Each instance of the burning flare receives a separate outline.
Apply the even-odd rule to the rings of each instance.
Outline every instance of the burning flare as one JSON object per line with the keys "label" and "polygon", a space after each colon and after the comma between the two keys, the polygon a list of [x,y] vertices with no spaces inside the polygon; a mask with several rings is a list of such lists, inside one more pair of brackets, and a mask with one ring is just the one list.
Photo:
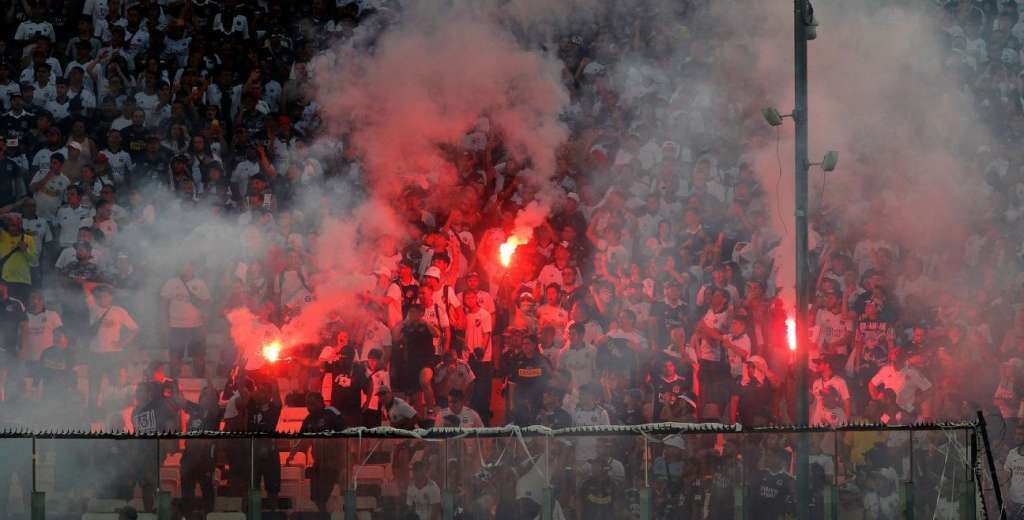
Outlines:
{"label": "burning flare", "polygon": [[262,351],[262,355],[268,362],[273,363],[279,360],[282,347],[281,343],[278,341],[274,341],[270,343],[263,346]]}
{"label": "burning flare", "polygon": [[794,351],[797,349],[797,345],[796,328],[795,319],[792,317],[788,317],[785,322],[786,330],[786,337],[789,350]]}
{"label": "burning flare", "polygon": [[500,262],[505,267],[509,266],[512,256],[518,246],[524,243],[519,237],[512,235],[507,239],[505,243],[501,244],[499,248]]}

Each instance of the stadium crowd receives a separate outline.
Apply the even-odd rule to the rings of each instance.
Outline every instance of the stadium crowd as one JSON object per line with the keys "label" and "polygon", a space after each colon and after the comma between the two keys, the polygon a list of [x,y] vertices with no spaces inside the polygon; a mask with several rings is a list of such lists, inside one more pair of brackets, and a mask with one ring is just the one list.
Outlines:
{"label": "stadium crowd", "polygon": [[[499,249],[513,231],[516,215],[536,195],[485,118],[447,151],[460,179],[458,202],[444,207],[423,206],[424,188],[409,186],[393,204],[410,229],[409,236],[384,238],[367,270],[377,288],[360,294],[361,308],[322,323],[321,342],[290,347],[279,359],[233,346],[224,316],[238,308],[250,310],[269,340],[318,296],[312,250],[328,207],[309,208],[310,194],[332,193],[332,182],[361,180],[360,152],[326,131],[310,81],[311,59],[329,46],[369,31],[365,20],[386,19],[395,7],[384,1],[95,0],[56,2],[19,0],[7,3],[0,51],[0,209],[0,336],[4,350],[2,424],[42,429],[87,425],[144,432],[202,430],[273,432],[284,407],[307,407],[303,431],[328,431],[357,426],[478,426],[514,423],[561,427],[660,422],[720,422],[759,426],[792,422],[796,392],[809,392],[814,425],[859,421],[896,424],[960,417],[978,408],[998,415],[1013,433],[1024,397],[1024,289],[1019,248],[1024,210],[1024,159],[1015,143],[1024,113],[1024,22],[1014,1],[953,1],[943,7],[949,62],[999,140],[962,164],[991,186],[991,210],[961,251],[914,251],[887,234],[887,201],[871,200],[860,220],[820,205],[812,216],[814,290],[811,388],[797,388],[786,338],[787,307],[778,295],[780,233],[774,229],[775,201],[744,152],[774,137],[759,118],[759,94],[741,74],[725,77],[750,49],[728,50],[729,32],[717,32],[711,1],[677,1],[675,16],[688,25],[660,31],[638,10],[632,23],[600,23],[556,40],[572,102],[562,116],[572,136],[559,150],[556,180],[565,200],[503,266]],[[726,516],[734,505],[732,483],[745,459],[755,507],[780,514],[793,504],[787,440],[769,437],[753,446],[684,444],[680,438],[666,440],[653,463],[655,518]],[[587,467],[587,475],[554,475],[562,509],[575,518],[625,518],[637,498],[627,492],[640,478],[638,443],[582,439],[558,450],[568,466]],[[870,453],[896,449],[881,442],[851,456],[851,446],[833,447],[868,469],[853,480],[854,462],[818,469],[861,489],[866,517],[895,517],[896,462]],[[187,441],[181,496],[201,495],[212,508],[213,467],[223,468],[229,494],[241,497],[249,483],[248,448],[225,446],[214,455],[201,441]],[[440,517],[436,457],[410,458],[401,470],[410,509],[422,519]],[[311,501],[323,511],[343,472],[339,454],[320,444],[303,444],[287,455],[313,450]],[[999,442],[1011,505],[1024,508],[1024,452],[1010,437]],[[496,493],[498,516],[485,514],[468,489],[462,496],[465,518],[532,518],[530,500]],[[231,258],[197,255],[170,267],[152,254],[212,241],[238,245]],[[280,494],[280,462],[273,442],[257,447],[253,462],[269,496]],[[931,504],[948,502],[940,469],[917,477],[934,481]],[[197,398],[184,398],[178,380],[209,380]],[[630,53],[650,58],[612,75]],[[720,78],[717,91],[691,87],[706,77]],[[129,498],[122,478],[102,492]],[[126,474],[141,460],[122,456]],[[827,446],[814,446],[818,455],[837,455]]]}

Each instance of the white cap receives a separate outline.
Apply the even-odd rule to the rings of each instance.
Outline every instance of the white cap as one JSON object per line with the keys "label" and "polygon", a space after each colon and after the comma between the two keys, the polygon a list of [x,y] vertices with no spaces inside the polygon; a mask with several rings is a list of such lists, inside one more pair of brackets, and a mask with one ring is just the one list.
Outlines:
{"label": "white cap", "polygon": [[426,269],[424,276],[427,277],[433,277],[439,279],[441,278],[441,273],[439,268],[435,266],[431,266]]}

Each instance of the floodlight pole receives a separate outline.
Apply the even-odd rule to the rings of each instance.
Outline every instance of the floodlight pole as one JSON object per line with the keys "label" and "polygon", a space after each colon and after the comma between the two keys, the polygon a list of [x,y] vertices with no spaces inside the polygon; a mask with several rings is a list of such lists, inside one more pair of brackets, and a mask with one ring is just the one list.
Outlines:
{"label": "floodlight pole", "polygon": [[[795,106],[793,117],[796,126],[795,141],[795,243],[796,296],[795,321],[797,343],[796,362],[796,412],[795,423],[799,425],[809,425],[809,402],[808,365],[809,349],[807,343],[808,308],[808,222],[807,218],[808,198],[808,86],[807,51],[809,12],[809,0],[794,0],[794,34]],[[805,432],[798,434],[796,454],[797,508],[798,520],[808,520],[810,499],[809,470],[809,435]]]}

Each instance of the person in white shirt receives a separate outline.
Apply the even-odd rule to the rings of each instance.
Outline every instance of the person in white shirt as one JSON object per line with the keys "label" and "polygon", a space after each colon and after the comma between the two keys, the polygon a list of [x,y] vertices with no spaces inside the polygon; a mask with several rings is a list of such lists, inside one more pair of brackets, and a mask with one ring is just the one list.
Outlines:
{"label": "person in white shirt", "polygon": [[[598,395],[602,389],[594,383],[580,387],[579,402],[573,415],[573,426],[601,426],[610,424],[610,419],[606,410],[597,404]],[[597,457],[597,437],[580,437],[575,440],[575,462],[579,466]]]}
{"label": "person in white shirt", "polygon": [[82,189],[78,186],[70,186],[66,192],[66,203],[57,212],[54,221],[58,229],[58,242],[62,248],[71,248],[79,239],[78,230],[87,225],[94,219],[94,209],[82,206]]}
{"label": "person in white shirt", "polygon": [[22,221],[22,228],[28,234],[34,237],[33,243],[36,250],[35,263],[32,267],[38,266],[45,246],[53,241],[53,236],[49,221],[43,218],[38,215],[35,200],[29,198],[24,201],[21,207]]}
{"label": "person in white shirt", "polygon": [[60,315],[56,312],[46,308],[43,295],[40,291],[36,290],[30,293],[27,308],[26,319],[21,325],[21,334],[22,344],[20,352],[20,359],[24,361],[36,362],[40,360],[42,352],[53,344],[53,331],[63,325]]}
{"label": "person in white shirt", "polygon": [[893,391],[896,395],[896,403],[904,413],[904,421],[915,414],[926,417],[929,411],[924,409],[919,410],[918,404],[922,402],[918,393],[930,390],[933,384],[915,368],[906,364],[906,356],[898,349],[890,349],[888,358],[889,363],[879,369],[869,382],[868,387],[871,398],[877,402],[883,399],[883,390],[888,389]]}
{"label": "person in white shirt", "polygon": [[131,342],[138,332],[139,328],[132,316],[122,307],[113,304],[113,295],[110,287],[92,282],[83,282],[89,316],[89,328],[86,333],[91,337],[83,338],[88,342],[90,353],[90,360],[88,368],[90,393],[90,407],[96,406],[104,378],[113,384],[120,368],[124,362],[123,355],[125,346]]}
{"label": "person in white shirt", "polygon": [[380,402],[382,415],[382,425],[396,428],[411,429],[417,427],[417,413],[413,407],[406,401],[394,396],[389,386],[380,386],[375,394],[380,398]]}
{"label": "person in white shirt", "polygon": [[118,184],[123,184],[126,178],[126,174],[134,167],[130,154],[126,151],[122,149],[123,137],[120,131],[111,129],[108,133],[108,147],[98,153],[105,156],[110,166],[111,173]]}
{"label": "person in white shirt", "polygon": [[366,376],[370,383],[364,390],[362,397],[362,425],[368,428],[380,426],[382,419],[382,404],[379,391],[390,386],[390,374],[383,363],[384,353],[379,349],[373,348],[366,355]]}
{"label": "person in white shirt", "polygon": [[493,324],[491,314],[480,305],[479,296],[483,292],[475,290],[468,290],[463,293],[463,303],[466,309],[466,322],[465,339],[467,355],[475,355],[477,361],[488,363],[492,361],[492,338]]}
{"label": "person in white shirt", "polygon": [[584,338],[585,327],[582,323],[576,322],[568,326],[568,344],[559,351],[556,364],[558,368],[568,370],[570,374],[574,390],[596,381],[596,348],[586,342]]}
{"label": "person in white shirt", "polygon": [[745,316],[740,316],[737,310],[737,315],[730,323],[729,333],[723,336],[722,341],[722,345],[725,349],[730,368],[730,374],[735,381],[743,376],[743,368],[745,360],[751,355],[751,340],[749,336],[746,332],[747,324]]}
{"label": "person in white shirt", "polygon": [[1024,427],[1018,427],[1015,433],[1016,446],[1007,453],[1002,469],[1009,475],[1009,482],[1006,509],[1009,518],[1020,518],[1024,511]]}
{"label": "person in white shirt", "polygon": [[383,353],[389,353],[393,344],[393,340],[391,331],[381,319],[374,313],[366,315],[359,330],[361,337],[359,352],[357,352],[357,359],[362,360],[368,359],[369,353],[373,350],[379,350]]}
{"label": "person in white shirt", "polygon": [[841,425],[849,421],[851,410],[850,393],[844,379],[835,374],[833,363],[837,361],[818,358],[812,361],[819,376],[813,383],[811,391],[813,400],[810,420],[812,425],[821,425],[832,426]]}
{"label": "person in white shirt", "polygon": [[58,153],[51,154],[49,167],[44,170],[39,170],[31,179],[29,187],[37,204],[37,210],[39,215],[45,218],[50,218],[54,216],[64,197],[65,191],[72,183],[63,173],[64,156]]}
{"label": "person in white shirt", "polygon": [[249,179],[257,175],[261,172],[259,157],[255,146],[250,146],[245,149],[244,160],[239,161],[232,173],[230,180],[239,194],[244,198],[247,193]]}
{"label": "person in white shirt", "polygon": [[31,9],[31,18],[20,23],[17,28],[14,36],[14,40],[22,42],[34,39],[38,34],[49,38],[52,42],[56,43],[56,35],[52,24],[45,20],[46,12],[44,7],[37,5]]}
{"label": "person in white shirt", "polygon": [[161,290],[161,297],[165,304],[168,328],[168,347],[170,355],[170,376],[177,379],[183,361],[186,355],[190,357],[193,363],[193,377],[205,377],[205,336],[203,310],[210,301],[211,297],[208,287],[202,279],[195,277],[193,263],[186,261],[181,267],[177,276],[166,281]]}
{"label": "person in white shirt", "polygon": [[452,389],[448,394],[448,406],[440,410],[435,420],[436,427],[482,428],[484,425],[478,413],[465,405],[465,394],[462,390],[456,389]]}
{"label": "person in white shirt", "polygon": [[463,301],[465,292],[472,290],[477,292],[477,299],[481,307],[484,309],[493,317],[496,310],[493,294],[480,288],[480,274],[476,271],[472,271],[466,275],[465,279],[466,289],[462,294],[459,294],[459,299]]}
{"label": "person in white shirt", "polygon": [[441,520],[441,496],[440,489],[436,483],[427,477],[427,461],[419,460],[412,465],[412,481],[407,490],[406,504],[417,516],[421,520]]}

